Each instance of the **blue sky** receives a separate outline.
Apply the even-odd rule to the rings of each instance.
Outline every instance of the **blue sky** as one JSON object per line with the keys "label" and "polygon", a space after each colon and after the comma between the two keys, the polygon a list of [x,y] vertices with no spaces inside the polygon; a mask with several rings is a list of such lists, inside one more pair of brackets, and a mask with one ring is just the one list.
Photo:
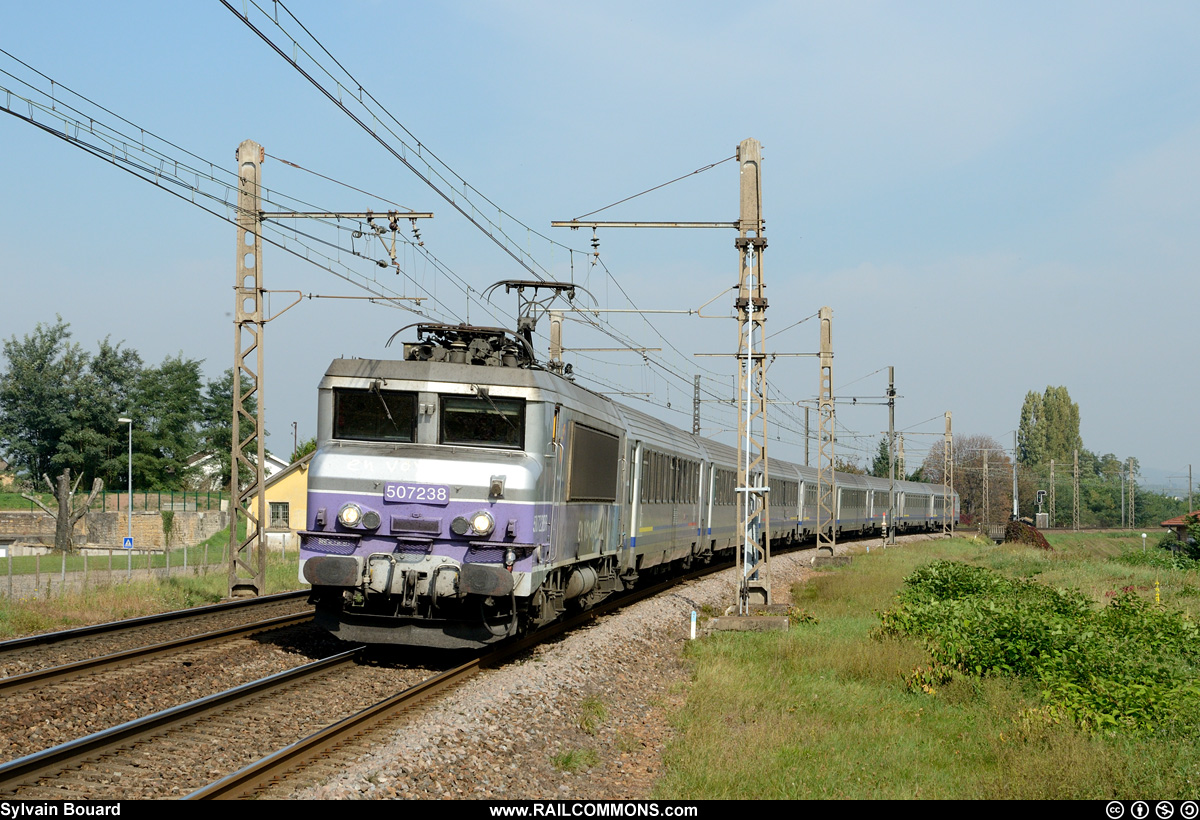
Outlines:
{"label": "blue sky", "polygon": [[[589,236],[548,227],[727,157],[746,136],[762,141],[770,331],[780,330],[827,304],[834,309],[835,385],[845,395],[882,395],[888,364],[897,368],[897,427],[940,434],[942,412],[952,410],[956,433],[991,435],[1008,446],[1026,392],[1062,383],[1080,406],[1085,447],[1139,458],[1148,475],[1186,476],[1200,390],[1191,375],[1198,338],[1189,304],[1200,247],[1196,224],[1200,211],[1200,7],[1193,3],[660,3],[293,3],[288,7],[400,122],[474,187],[530,227],[585,252]],[[228,170],[243,138],[266,146],[265,185],[332,211],[384,206],[276,161],[283,158],[437,217],[420,225],[425,247],[473,288],[529,275],[310,86],[219,3],[7,3],[0,47],[119,115]],[[5,294],[0,336],[21,336],[60,313],[88,348],[105,335],[124,340],[152,362],[182,351],[215,376],[232,362],[233,229],[225,223],[5,114],[0,119],[4,196],[0,198],[0,267]],[[331,358],[388,356],[385,339],[420,316],[358,302],[306,301],[267,326],[266,403],[272,450],[288,452],[294,420],[302,438],[315,432],[315,387]],[[575,255],[574,275],[608,308],[628,308],[622,289],[642,308],[691,309],[710,299],[725,314],[737,271],[732,231],[607,231],[601,231],[601,253],[613,280]],[[659,316],[650,319],[675,352],[639,317],[611,317],[614,328],[643,346],[668,348],[661,358],[679,378],[630,354],[576,354],[575,367],[585,385],[653,394],[651,410],[690,426],[692,373],[704,372],[706,389],[724,393],[733,364],[691,356],[736,348],[735,322]],[[737,166],[728,163],[598,215],[606,219],[731,220],[736,216]],[[410,253],[403,260],[409,282],[360,262],[357,270],[398,290],[435,292],[443,316],[466,319],[468,299],[450,280]],[[269,288],[359,296],[354,286],[268,246],[263,271]],[[888,426],[885,407],[839,408],[840,451],[862,457]],[[780,358],[769,375],[781,401],[810,399],[818,381],[812,359]],[[571,277],[570,254],[528,233],[525,246],[555,277]],[[772,339],[780,353],[816,350],[817,323],[808,321]],[[794,431],[803,413],[780,407],[778,457],[802,459]],[[716,404],[705,406],[705,431],[723,437],[733,415]],[[606,337],[570,324],[567,346],[613,346]],[[936,439],[912,435],[910,461]],[[513,306],[500,297],[495,316],[511,316]],[[470,319],[496,321],[475,303]],[[29,77],[1,55],[0,68]]]}

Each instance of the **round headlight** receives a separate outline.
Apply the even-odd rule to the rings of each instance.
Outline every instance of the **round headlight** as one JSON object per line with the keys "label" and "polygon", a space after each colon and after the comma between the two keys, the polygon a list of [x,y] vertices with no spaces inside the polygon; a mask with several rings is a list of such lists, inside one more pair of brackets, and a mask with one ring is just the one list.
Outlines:
{"label": "round headlight", "polygon": [[451,531],[458,536],[466,536],[470,529],[470,522],[465,518],[461,516],[457,516],[452,520],[451,527]]}
{"label": "round headlight", "polygon": [[352,503],[344,505],[339,511],[338,516],[339,521],[343,526],[350,527],[354,527],[358,525],[362,517],[362,511],[357,505]]}
{"label": "round headlight", "polygon": [[369,510],[362,514],[362,524],[365,529],[375,530],[381,525],[381,517],[379,513],[373,510]]}
{"label": "round headlight", "polygon": [[481,511],[474,514],[471,519],[471,524],[472,528],[478,535],[485,536],[490,534],[494,529],[495,523],[491,515],[485,511]]}

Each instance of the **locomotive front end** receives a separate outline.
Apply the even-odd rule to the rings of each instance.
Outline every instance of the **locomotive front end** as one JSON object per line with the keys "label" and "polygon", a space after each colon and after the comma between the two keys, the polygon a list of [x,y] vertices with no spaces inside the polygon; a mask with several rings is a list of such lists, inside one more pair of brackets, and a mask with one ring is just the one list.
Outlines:
{"label": "locomotive front end", "polygon": [[300,579],[312,585],[318,623],[347,641],[458,648],[483,646],[517,633],[519,612],[531,593],[538,554],[542,466],[541,406],[523,371],[502,369],[508,376],[490,384],[471,383],[467,364],[339,360],[333,363],[322,385],[318,415],[318,448],[309,470],[309,520],[301,538]]}

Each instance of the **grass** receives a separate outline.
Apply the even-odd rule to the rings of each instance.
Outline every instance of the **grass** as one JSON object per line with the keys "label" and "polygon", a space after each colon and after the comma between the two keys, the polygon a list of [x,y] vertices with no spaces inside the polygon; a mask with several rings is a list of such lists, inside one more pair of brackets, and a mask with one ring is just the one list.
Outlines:
{"label": "grass", "polygon": [[877,613],[891,608],[904,581],[918,566],[946,558],[996,569],[1012,577],[1078,588],[1099,607],[1112,599],[1108,592],[1132,585],[1143,600],[1153,601],[1153,575],[1158,572],[1161,598],[1168,609],[1195,610],[1196,571],[1131,566],[1123,560],[1142,547],[1140,536],[1051,536],[1054,553],[954,539],[858,555],[851,566],[818,576],[794,591],[794,601],[817,620],[784,633],[718,633],[686,647],[693,679],[686,704],[672,716],[678,734],[666,752],[667,773],[656,786],[656,797],[671,799],[931,798],[936,799],[1114,799],[1153,794],[1165,799],[1190,797],[1200,781],[1200,745],[1192,735],[1171,740],[1089,733],[1044,709],[1038,682],[1010,676],[975,677],[956,672],[944,680],[925,646],[913,638],[878,639],[871,636],[880,621]]}
{"label": "grass", "polygon": [[[0,492],[0,511],[17,511],[38,512],[42,511],[33,502],[23,497],[21,493],[15,492]],[[57,503],[52,495],[47,493],[35,493],[36,497],[52,509],[56,508]]]}
{"label": "grass", "polygon": [[600,725],[607,718],[607,710],[603,702],[598,697],[589,697],[582,701],[578,721],[579,728],[586,734],[595,736]]}
{"label": "grass", "polygon": [[[82,552],[65,554],[65,571],[70,572],[84,572],[85,564],[88,571],[107,571],[110,566],[115,571],[124,570],[131,561],[134,571],[146,571],[150,568],[165,568],[168,564],[168,553],[163,551],[133,551],[132,560],[124,549],[114,548],[105,553],[89,552],[86,558]],[[186,554],[186,562],[189,567],[202,564],[206,561],[211,564],[222,564],[228,556],[228,527],[197,545],[176,548],[169,550],[169,565],[173,568],[184,567]],[[64,568],[64,554],[51,552],[43,555],[14,556],[0,560],[0,577],[10,573],[15,576],[26,575],[37,575],[48,576],[60,574]]]}
{"label": "grass", "polygon": [[555,754],[551,758],[551,763],[559,770],[570,773],[575,773],[596,767],[600,761],[599,755],[594,749],[587,748],[583,749],[575,749]]}
{"label": "grass", "polygon": [[[224,598],[228,589],[227,564],[210,565],[205,571],[173,575],[164,579],[135,575],[128,582],[122,576],[115,582],[98,584],[80,592],[70,591],[48,597],[40,596],[28,599],[0,598],[0,639],[164,612],[217,602]],[[267,557],[266,594],[299,589],[295,558],[273,554]],[[219,555],[221,546],[229,544],[227,528],[209,539],[212,556]],[[177,563],[173,560],[172,566],[182,566],[182,559]],[[161,559],[156,566],[164,566],[166,561]],[[144,573],[145,563],[138,565]],[[121,561],[115,569],[124,567]]]}

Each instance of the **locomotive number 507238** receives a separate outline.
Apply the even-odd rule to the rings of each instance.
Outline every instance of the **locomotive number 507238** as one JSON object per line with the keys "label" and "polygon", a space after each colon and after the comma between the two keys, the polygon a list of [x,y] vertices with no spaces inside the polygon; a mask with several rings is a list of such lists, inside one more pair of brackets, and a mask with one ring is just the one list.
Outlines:
{"label": "locomotive number 507238", "polygon": [[402,483],[386,483],[384,493],[384,502],[398,502],[421,503],[439,505],[446,505],[449,501],[449,488],[445,485],[429,485]]}

